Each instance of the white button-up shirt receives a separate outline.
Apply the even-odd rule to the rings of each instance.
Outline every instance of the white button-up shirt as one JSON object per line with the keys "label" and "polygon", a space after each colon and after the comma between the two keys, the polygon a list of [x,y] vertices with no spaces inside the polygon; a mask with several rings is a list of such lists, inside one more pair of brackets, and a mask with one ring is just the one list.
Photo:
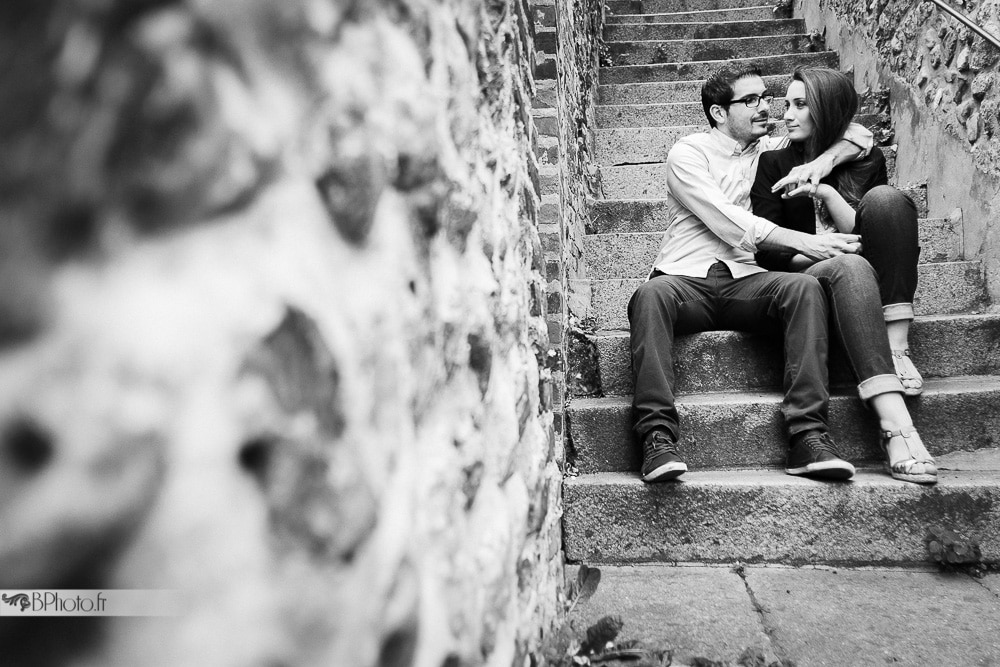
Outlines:
{"label": "white button-up shirt", "polygon": [[[772,222],[751,213],[750,193],[761,152],[785,147],[789,143],[786,136],[777,137],[765,136],[741,150],[738,142],[714,128],[707,133],[698,133],[681,138],[669,151],[667,159],[667,209],[669,220],[658,255],[652,268],[666,274],[705,278],[710,267],[718,261],[725,262],[736,279],[766,270],[756,264],[754,256],[759,244],[776,227]],[[860,125],[852,124],[844,137],[863,148],[862,154],[867,154],[873,144],[873,135]]]}

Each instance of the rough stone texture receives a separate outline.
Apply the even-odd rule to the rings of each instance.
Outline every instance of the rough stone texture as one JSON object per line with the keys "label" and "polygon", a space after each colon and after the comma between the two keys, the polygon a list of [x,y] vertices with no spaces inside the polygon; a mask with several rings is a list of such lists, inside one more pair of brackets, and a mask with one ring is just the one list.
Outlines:
{"label": "rough stone texture", "polygon": [[707,22],[728,22],[740,20],[753,21],[759,21],[775,18],[773,6],[758,6],[724,9],[708,9],[693,11],[680,11],[645,13],[641,13],[641,8],[635,8],[625,7],[616,12],[609,12],[606,19],[610,23],[644,23]]}
{"label": "rough stone texture", "polygon": [[583,377],[565,364],[573,346],[579,339],[569,334],[576,329],[585,298],[574,289],[585,276],[582,248],[589,202],[599,188],[599,173],[593,165],[593,142],[594,112],[597,83],[596,77],[605,9],[602,3],[591,0],[578,6],[562,1],[552,8],[556,32],[554,63],[558,76],[555,89],[555,105],[558,109],[546,131],[554,140],[554,154],[551,189],[543,189],[543,207],[541,219],[546,262],[553,275],[549,277],[550,307],[548,316],[550,328],[559,331],[558,340],[553,337],[553,352],[549,367],[561,377],[556,386],[556,412],[561,417],[563,392],[588,393],[588,381],[595,386],[600,383]]}
{"label": "rough stone texture", "polygon": [[[917,315],[971,312],[983,308],[985,300],[983,272],[979,262],[944,262],[918,265],[918,279],[921,286],[915,298],[914,308]],[[628,300],[640,283],[640,279],[606,279],[590,281],[593,292],[592,307],[589,318],[595,329],[628,329],[626,307]]]}
{"label": "rough stone texture", "polygon": [[[601,584],[594,596],[581,604],[573,616],[581,622],[610,612],[621,616],[625,624],[620,636],[641,638],[674,649],[672,665],[720,664],[761,666],[782,659],[796,665],[993,665],[999,658],[997,630],[1000,613],[995,595],[987,587],[994,574],[977,581],[966,575],[942,573],[930,567],[878,568],[755,566],[736,563],[728,566],[704,567],[681,565],[600,566]],[[757,649],[760,662],[742,660],[748,646]]]}
{"label": "rough stone texture", "polygon": [[[608,105],[598,106],[597,117],[600,127],[605,128],[638,127],[648,128],[678,126],[694,126],[707,124],[703,108],[700,103],[675,101],[671,103],[662,104]],[[775,99],[769,108],[771,118],[777,120],[781,118],[784,112],[784,99]],[[602,164],[608,164],[608,161],[601,160]]]}
{"label": "rough stone texture", "polygon": [[[678,396],[677,405],[680,422],[679,454],[692,469],[782,466],[787,452],[787,439],[780,411],[781,393],[767,393],[733,392]],[[969,377],[959,379],[929,380],[921,399],[909,403],[910,412],[929,450],[936,456],[958,451],[975,451],[1000,445],[1000,419],[995,408],[1000,395],[1000,380],[995,377]],[[574,445],[574,464],[583,473],[603,471],[637,471],[640,465],[639,452],[631,432],[631,399],[615,397],[598,399],[573,399],[569,413]],[[830,428],[843,455],[851,461],[882,462],[878,439],[878,422],[855,396],[840,392],[830,400]]]}
{"label": "rough stone texture", "polygon": [[805,24],[802,19],[777,19],[773,20],[751,21],[743,20],[721,23],[610,23],[605,27],[604,36],[607,41],[680,40],[705,39],[773,35],[788,35],[805,32],[804,28]]}
{"label": "rough stone texture", "polygon": [[[967,258],[982,258],[986,265],[987,289],[992,301],[1000,294],[1000,227],[992,223],[1000,212],[1000,124],[997,113],[1000,102],[1000,87],[996,86],[1000,57],[996,48],[930,3],[910,3],[899,0],[805,0],[796,13],[806,19],[809,30],[824,30],[828,46],[841,52],[841,68],[854,71],[858,89],[890,89],[895,140],[898,145],[897,183],[927,183],[931,215],[946,216],[957,208],[964,212],[964,250]],[[999,2],[987,0],[957,7],[993,34],[1000,35]]]}
{"label": "rough stone texture", "polygon": [[564,485],[566,558],[588,562],[751,562],[892,565],[916,564],[927,561],[925,538],[929,525],[943,525],[980,543],[984,562],[1000,562],[1000,492],[995,486],[996,472],[939,472],[939,483],[931,489],[891,479],[886,473],[861,470],[850,483],[827,483],[764,470],[743,472],[688,472],[676,483],[645,485],[635,474],[603,473],[568,479]]}
{"label": "rough stone texture", "polygon": [[[673,103],[684,100],[697,100],[705,80],[694,80],[690,81],[680,81],[601,85],[598,90],[598,100],[600,104],[611,105],[636,105]],[[764,77],[765,84],[773,90],[786,90],[791,77],[786,74],[768,75]]]}
{"label": "rough stone texture", "polygon": [[1000,607],[998,600],[968,575],[909,571],[760,568],[746,568],[746,583],[763,612],[763,621],[780,653],[797,664],[835,667],[840,665],[887,664],[917,665],[922,664],[986,665],[1000,662]]}
{"label": "rough stone texture", "polygon": [[644,65],[685,61],[720,60],[732,58],[753,58],[792,53],[802,53],[819,50],[821,46],[808,34],[773,36],[727,37],[691,40],[687,39],[646,39],[642,41],[608,41],[607,63],[614,66]]}
{"label": "rough stone texture", "polygon": [[[618,84],[660,81],[671,81],[693,79],[703,79],[728,62],[726,58],[710,59],[694,62],[677,62],[664,64],[627,66],[602,68],[600,72],[600,84]],[[785,74],[796,66],[819,66],[834,67],[837,63],[837,54],[831,51],[786,55],[778,55],[764,56],[753,59],[765,75]],[[738,58],[733,66],[739,66]]]}
{"label": "rough stone texture", "polygon": [[721,4],[728,8],[746,8],[759,6],[758,0],[726,0],[722,3],[717,0],[607,0],[608,11],[612,14],[637,13],[646,13],[653,14],[667,12],[687,12],[713,10],[717,10]]}
{"label": "rough stone texture", "polygon": [[135,665],[522,665],[561,605],[559,444],[554,436],[542,257],[537,223],[542,181],[534,156],[532,38],[524,2],[336,2],[329,0],[162,2],[14,0],[0,6],[0,90],[9,104],[0,118],[0,246],[5,287],[0,302],[0,588],[177,588],[185,613],[153,624],[116,620],[1,626],[5,662],[12,664]]}
{"label": "rough stone texture", "polygon": [[601,580],[595,594],[577,607],[570,616],[576,627],[585,628],[607,615],[620,615],[625,624],[619,635],[621,639],[641,641],[648,645],[658,645],[673,650],[673,664],[690,664],[695,657],[717,660],[735,660],[747,647],[756,647],[766,653],[770,643],[748,596],[742,579],[728,567],[673,567],[652,564],[639,567],[600,567]]}
{"label": "rough stone texture", "polygon": [[[781,388],[783,368],[783,354],[780,337],[733,332],[706,332],[677,337],[675,359],[677,390],[682,393],[709,391],[740,390],[750,388]],[[996,314],[917,317],[910,333],[911,356],[924,378],[970,375],[988,375],[1000,373],[1000,318]],[[595,336],[602,393],[606,395],[632,394],[632,384],[627,333],[612,332]],[[855,382],[841,348],[836,346],[832,349],[829,365],[832,385],[850,388]]]}

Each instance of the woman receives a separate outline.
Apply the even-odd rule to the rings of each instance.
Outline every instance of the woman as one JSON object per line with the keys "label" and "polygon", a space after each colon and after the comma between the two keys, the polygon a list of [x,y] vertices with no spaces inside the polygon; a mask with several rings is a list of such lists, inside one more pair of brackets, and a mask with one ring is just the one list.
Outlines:
{"label": "woman", "polygon": [[885,158],[877,147],[864,159],[840,166],[807,194],[772,193],[772,186],[794,167],[815,158],[841,137],[857,110],[858,97],[849,79],[838,72],[823,68],[801,68],[795,71],[786,94],[787,109],[784,117],[790,142],[786,149],[762,153],[751,197],[755,213],[781,226],[808,233],[842,232],[862,236],[861,254],[848,254],[820,261],[788,252],[762,251],[757,254],[758,263],[769,270],[800,271],[816,276],[827,290],[834,322],[858,382],[859,394],[877,414],[890,473],[895,478],[918,483],[934,483],[937,479],[936,467],[914,427],[903,397],[921,393],[923,382],[908,355],[908,334],[913,315],[912,301],[916,289],[918,248],[916,210],[911,200],[887,184]]}

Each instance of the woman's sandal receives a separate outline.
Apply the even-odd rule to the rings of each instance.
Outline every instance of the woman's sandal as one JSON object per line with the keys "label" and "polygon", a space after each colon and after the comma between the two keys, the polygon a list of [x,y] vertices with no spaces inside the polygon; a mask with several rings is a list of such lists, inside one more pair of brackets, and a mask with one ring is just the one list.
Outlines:
{"label": "woman's sandal", "polygon": [[895,373],[902,383],[905,396],[916,396],[921,394],[923,390],[923,380],[920,374],[915,367],[909,356],[909,349],[904,350],[892,350],[891,352]]}
{"label": "woman's sandal", "polygon": [[937,482],[937,470],[934,460],[927,454],[927,458],[917,459],[911,446],[911,441],[915,441],[914,446],[919,451],[926,451],[918,432],[911,425],[909,432],[904,434],[902,429],[895,431],[883,431],[881,445],[888,461],[891,461],[889,454],[889,445],[894,439],[901,438],[909,457],[895,463],[887,462],[886,467],[893,478],[905,481],[923,484],[933,484]]}

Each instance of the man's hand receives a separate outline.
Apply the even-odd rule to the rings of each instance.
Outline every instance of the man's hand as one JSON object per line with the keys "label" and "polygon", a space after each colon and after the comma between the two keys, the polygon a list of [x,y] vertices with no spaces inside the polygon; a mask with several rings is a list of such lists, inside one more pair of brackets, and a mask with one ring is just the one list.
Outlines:
{"label": "man's hand", "polygon": [[827,234],[803,235],[808,237],[802,240],[802,247],[798,252],[817,261],[834,257],[845,254],[856,254],[861,252],[861,237],[854,234],[831,233]]}
{"label": "man's hand", "polygon": [[836,161],[832,155],[824,153],[812,161],[795,167],[784,177],[776,182],[772,187],[772,193],[781,190],[785,190],[784,197],[789,197],[812,194],[822,179],[830,174]]}

